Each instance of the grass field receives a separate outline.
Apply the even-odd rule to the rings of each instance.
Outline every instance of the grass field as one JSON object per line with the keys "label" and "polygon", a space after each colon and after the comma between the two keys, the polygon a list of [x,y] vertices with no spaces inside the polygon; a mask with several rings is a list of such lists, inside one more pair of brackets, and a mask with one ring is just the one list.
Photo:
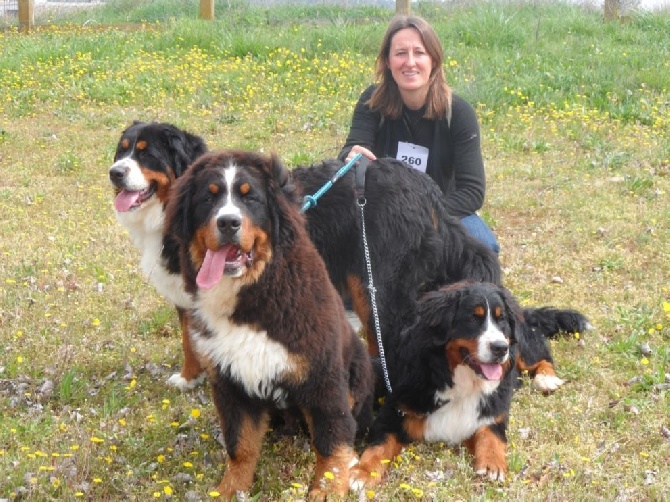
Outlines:
{"label": "grass field", "polygon": [[[120,132],[134,119],[169,121],[203,136],[211,148],[238,147],[277,153],[291,166],[336,156],[346,135],[354,102],[372,79],[374,57],[391,12],[381,8],[298,7],[250,8],[235,2],[217,4],[217,22],[198,21],[197,1],[111,1],[104,7],[38,19],[40,27],[26,36],[7,26],[0,35],[0,500],[86,500],[210,499],[222,473],[223,450],[217,440],[217,422],[207,386],[183,395],[164,383],[182,361],[176,315],[138,271],[138,253],[115,219],[107,173]],[[378,500],[665,500],[670,492],[670,115],[670,14],[637,14],[625,23],[605,23],[600,12],[567,5],[536,3],[477,3],[470,6],[418,3],[414,9],[434,24],[444,43],[447,77],[456,91],[477,106],[489,182],[484,214],[499,238],[506,284],[524,304],[579,308],[591,318],[595,331],[551,342],[558,371],[569,383],[552,396],[537,394],[526,381],[515,397],[509,430],[509,480],[500,484],[477,479],[467,453],[439,445],[416,445],[402,453],[385,485],[360,497]],[[257,500],[299,500],[305,497],[314,464],[305,436],[267,441],[251,495]]]}

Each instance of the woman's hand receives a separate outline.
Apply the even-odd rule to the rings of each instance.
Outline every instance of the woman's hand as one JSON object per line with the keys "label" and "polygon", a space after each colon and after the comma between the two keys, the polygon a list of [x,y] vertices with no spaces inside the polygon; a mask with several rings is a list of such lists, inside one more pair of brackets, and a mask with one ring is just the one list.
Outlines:
{"label": "woman's hand", "polygon": [[355,155],[359,153],[371,160],[376,160],[376,156],[372,152],[366,148],[359,145],[354,145],[351,149],[346,158],[344,162],[349,162]]}

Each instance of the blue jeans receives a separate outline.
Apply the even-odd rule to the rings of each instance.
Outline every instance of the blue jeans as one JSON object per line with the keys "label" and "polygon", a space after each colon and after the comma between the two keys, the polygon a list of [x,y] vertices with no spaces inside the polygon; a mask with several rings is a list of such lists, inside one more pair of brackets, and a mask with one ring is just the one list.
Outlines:
{"label": "blue jeans", "polygon": [[493,250],[498,255],[500,248],[495,236],[489,227],[479,215],[475,214],[472,214],[460,219],[461,223],[470,234]]}

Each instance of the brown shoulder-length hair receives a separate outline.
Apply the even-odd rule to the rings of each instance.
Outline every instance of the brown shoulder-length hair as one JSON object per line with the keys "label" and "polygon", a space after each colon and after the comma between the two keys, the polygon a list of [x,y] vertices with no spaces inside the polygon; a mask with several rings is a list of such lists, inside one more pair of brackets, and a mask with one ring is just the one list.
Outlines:
{"label": "brown shoulder-length hair", "polygon": [[422,18],[417,16],[396,15],[389,24],[376,60],[376,77],[378,81],[378,85],[367,103],[371,110],[379,113],[383,116],[395,119],[401,116],[403,104],[400,92],[388,66],[392,39],[397,32],[406,28],[413,28],[419,33],[427,53],[432,57],[433,67],[429,80],[429,87],[426,99],[426,108],[424,117],[430,119],[451,118],[451,90],[446,80],[443,67],[443,48],[435,31],[429,23]]}

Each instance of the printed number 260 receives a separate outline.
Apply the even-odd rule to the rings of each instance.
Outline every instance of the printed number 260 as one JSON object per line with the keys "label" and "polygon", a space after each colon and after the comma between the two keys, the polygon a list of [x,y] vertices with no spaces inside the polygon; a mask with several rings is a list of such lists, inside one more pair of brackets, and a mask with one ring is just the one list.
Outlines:
{"label": "printed number 260", "polygon": [[401,160],[407,163],[411,166],[417,167],[421,166],[422,162],[422,159],[418,157],[413,157],[405,155],[401,156]]}

